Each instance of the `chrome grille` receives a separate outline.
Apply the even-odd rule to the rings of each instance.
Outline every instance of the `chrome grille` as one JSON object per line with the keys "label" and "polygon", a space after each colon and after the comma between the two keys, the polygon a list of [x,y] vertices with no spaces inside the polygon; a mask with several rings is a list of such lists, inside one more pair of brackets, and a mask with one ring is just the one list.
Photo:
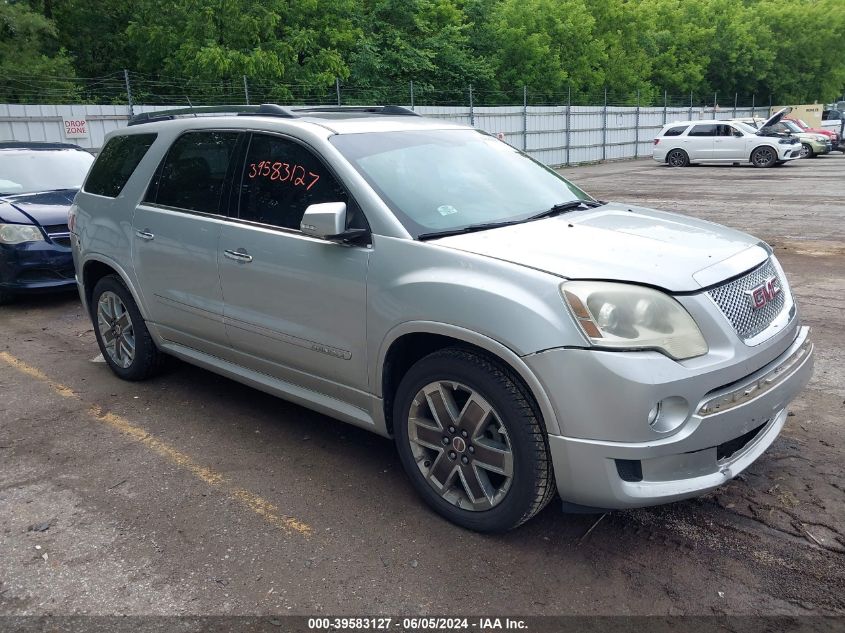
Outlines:
{"label": "chrome grille", "polygon": [[[788,288],[770,258],[761,266],[742,277],[708,291],[709,295],[732,324],[739,336],[745,340],[751,339],[766,329],[784,308]],[[783,290],[759,310],[753,309],[749,292],[773,275],[778,281],[778,286]]]}

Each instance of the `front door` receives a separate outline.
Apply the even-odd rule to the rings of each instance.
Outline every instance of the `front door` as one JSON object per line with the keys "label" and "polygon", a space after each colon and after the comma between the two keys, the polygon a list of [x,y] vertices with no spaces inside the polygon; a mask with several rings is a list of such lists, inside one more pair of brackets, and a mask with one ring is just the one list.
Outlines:
{"label": "front door", "polygon": [[750,155],[749,138],[744,135],[740,130],[728,124],[721,124],[717,126],[717,132],[714,138],[714,147],[713,156],[714,160],[727,161],[747,161]]}
{"label": "front door", "polygon": [[299,230],[300,221],[309,204],[346,201],[351,223],[363,223],[362,216],[341,184],[309,148],[285,137],[255,133],[250,140],[242,173],[234,178],[239,192],[232,211],[233,219],[222,228],[218,259],[224,300],[226,330],[233,349],[244,354],[238,362],[289,381],[310,387],[319,384],[324,393],[331,383],[366,390],[366,279],[370,246],[347,246],[303,235]]}
{"label": "front door", "polygon": [[227,173],[240,134],[233,132],[202,131],[183,134],[172,145],[159,168],[142,203],[137,207],[133,219],[133,261],[141,292],[150,317],[165,339],[205,351],[226,343],[223,321],[223,303],[217,263],[218,246],[223,220],[221,211]]}

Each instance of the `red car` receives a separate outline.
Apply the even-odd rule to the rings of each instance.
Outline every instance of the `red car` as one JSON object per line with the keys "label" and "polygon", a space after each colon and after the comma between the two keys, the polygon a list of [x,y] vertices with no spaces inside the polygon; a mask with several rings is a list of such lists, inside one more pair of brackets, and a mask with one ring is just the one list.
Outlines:
{"label": "red car", "polygon": [[801,128],[804,132],[820,134],[830,138],[834,149],[836,149],[839,145],[839,135],[835,132],[829,129],[823,128],[814,128],[810,127],[801,119],[789,117],[785,117],[785,119],[793,122]]}

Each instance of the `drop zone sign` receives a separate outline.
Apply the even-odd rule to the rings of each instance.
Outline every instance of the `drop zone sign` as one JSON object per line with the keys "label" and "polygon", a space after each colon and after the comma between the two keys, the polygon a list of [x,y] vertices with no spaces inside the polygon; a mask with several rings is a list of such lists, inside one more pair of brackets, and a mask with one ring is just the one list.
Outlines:
{"label": "drop zone sign", "polygon": [[88,138],[88,122],[84,119],[73,119],[63,118],[64,134],[65,138],[69,139],[78,138]]}

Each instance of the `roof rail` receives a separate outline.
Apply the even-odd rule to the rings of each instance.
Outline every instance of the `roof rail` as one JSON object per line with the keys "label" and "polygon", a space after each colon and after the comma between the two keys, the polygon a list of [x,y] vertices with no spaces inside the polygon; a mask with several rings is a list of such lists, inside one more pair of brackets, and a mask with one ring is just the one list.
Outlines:
{"label": "roof rail", "polygon": [[324,113],[356,113],[389,116],[420,116],[419,114],[405,107],[393,105],[373,106],[307,106],[290,109],[274,104],[263,104],[258,106],[203,106],[146,112],[131,117],[128,122],[129,126],[174,119],[178,117],[233,114],[240,116],[270,116],[284,118],[297,118],[301,115]]}
{"label": "roof rail", "polygon": [[294,109],[294,113],[342,113],[346,112],[390,116],[420,116],[419,114],[408,108],[402,106],[392,105],[383,105],[381,106],[314,106],[298,107]]}
{"label": "roof rail", "polygon": [[178,117],[217,114],[235,114],[241,116],[272,116],[284,118],[296,118],[296,114],[287,109],[275,104],[264,104],[257,106],[209,106],[184,108],[146,112],[131,117],[128,122],[129,126],[174,119]]}

